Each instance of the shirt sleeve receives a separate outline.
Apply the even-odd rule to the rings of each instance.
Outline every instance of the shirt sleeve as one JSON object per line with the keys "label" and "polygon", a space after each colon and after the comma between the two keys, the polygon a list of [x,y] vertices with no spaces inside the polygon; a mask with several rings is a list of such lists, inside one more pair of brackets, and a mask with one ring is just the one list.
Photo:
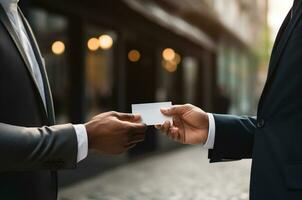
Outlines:
{"label": "shirt sleeve", "polygon": [[212,149],[214,148],[215,136],[215,122],[213,114],[209,113],[206,114],[208,114],[209,122],[209,126],[208,137],[206,142],[203,146],[203,148],[208,149]]}
{"label": "shirt sleeve", "polygon": [[76,125],[73,125],[74,128],[76,133],[78,145],[77,161],[78,163],[87,157],[88,153],[88,142],[87,131],[84,125],[80,124]]}

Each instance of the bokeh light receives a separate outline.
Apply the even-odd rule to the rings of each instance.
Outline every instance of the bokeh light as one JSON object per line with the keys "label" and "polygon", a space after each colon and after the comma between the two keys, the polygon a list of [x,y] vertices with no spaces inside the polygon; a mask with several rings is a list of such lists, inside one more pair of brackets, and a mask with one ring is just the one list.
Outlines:
{"label": "bokeh light", "polygon": [[91,38],[90,40],[89,38],[87,45],[89,50],[94,51],[95,51],[100,47],[99,42],[100,41],[96,38]]}
{"label": "bokeh light", "polygon": [[113,44],[113,40],[111,36],[107,35],[101,35],[99,38],[99,44],[102,49],[106,50],[111,48]]}
{"label": "bokeh light", "polygon": [[64,53],[65,51],[65,44],[61,41],[55,41],[52,45],[52,52],[57,55],[60,55]]}
{"label": "bokeh light", "polygon": [[172,61],[175,57],[175,55],[176,55],[174,50],[170,48],[166,48],[165,50],[164,48],[162,55],[164,59],[164,60],[168,61]]}
{"label": "bokeh light", "polygon": [[181,56],[177,53],[175,53],[175,58],[173,59],[174,61],[177,65],[181,63]]}
{"label": "bokeh light", "polygon": [[133,50],[129,51],[128,55],[128,59],[132,62],[138,62],[140,59],[141,55],[139,51],[137,50]]}
{"label": "bokeh light", "polygon": [[163,67],[169,72],[171,73],[176,72],[178,67],[176,63],[171,61],[164,61],[163,59],[162,63]]}

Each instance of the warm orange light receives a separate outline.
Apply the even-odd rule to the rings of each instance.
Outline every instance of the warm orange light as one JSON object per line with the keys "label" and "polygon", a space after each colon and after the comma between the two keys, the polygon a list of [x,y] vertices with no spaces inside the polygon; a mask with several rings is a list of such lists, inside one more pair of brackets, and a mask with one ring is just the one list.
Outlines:
{"label": "warm orange light", "polygon": [[181,56],[177,53],[176,52],[174,60],[177,65],[180,64],[181,60]]}
{"label": "warm orange light", "polygon": [[177,67],[178,67],[176,63],[175,62],[167,61],[163,61],[162,66],[163,64],[163,66],[167,71],[172,73],[177,71]]}
{"label": "warm orange light", "polygon": [[111,48],[113,44],[113,40],[111,36],[107,35],[101,35],[99,38],[99,44],[102,49],[106,50]]}
{"label": "warm orange light", "polygon": [[128,55],[128,59],[132,62],[138,62],[139,61],[141,56],[139,51],[137,50],[133,50],[129,51]]}
{"label": "warm orange light", "polygon": [[64,53],[65,49],[65,44],[61,41],[55,41],[52,45],[52,52],[57,55],[60,55]]}
{"label": "warm orange light", "polygon": [[175,53],[176,54],[174,50],[170,48],[166,48],[166,50],[165,48],[162,54],[162,58],[163,56],[164,60],[168,61],[172,61],[175,57]]}
{"label": "warm orange light", "polygon": [[91,38],[90,40],[89,38],[87,45],[89,50],[94,51],[96,51],[99,47],[99,40],[96,38]]}

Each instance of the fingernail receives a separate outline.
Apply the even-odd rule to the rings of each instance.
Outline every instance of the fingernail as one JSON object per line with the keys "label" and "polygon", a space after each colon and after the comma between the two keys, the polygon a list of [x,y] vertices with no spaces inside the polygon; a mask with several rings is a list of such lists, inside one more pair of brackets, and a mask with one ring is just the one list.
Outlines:
{"label": "fingernail", "polygon": [[133,114],[133,117],[136,119],[140,119],[141,117],[141,115],[139,114]]}
{"label": "fingernail", "polygon": [[161,108],[160,110],[163,112],[167,112],[169,110],[166,108]]}

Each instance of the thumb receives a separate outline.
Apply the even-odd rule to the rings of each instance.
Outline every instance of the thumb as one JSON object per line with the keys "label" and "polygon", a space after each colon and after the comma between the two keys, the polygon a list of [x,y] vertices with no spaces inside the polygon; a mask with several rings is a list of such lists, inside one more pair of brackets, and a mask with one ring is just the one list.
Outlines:
{"label": "thumb", "polygon": [[162,108],[161,111],[163,114],[168,116],[181,115],[185,114],[189,109],[187,105],[176,105],[174,106],[173,106],[169,108]]}

